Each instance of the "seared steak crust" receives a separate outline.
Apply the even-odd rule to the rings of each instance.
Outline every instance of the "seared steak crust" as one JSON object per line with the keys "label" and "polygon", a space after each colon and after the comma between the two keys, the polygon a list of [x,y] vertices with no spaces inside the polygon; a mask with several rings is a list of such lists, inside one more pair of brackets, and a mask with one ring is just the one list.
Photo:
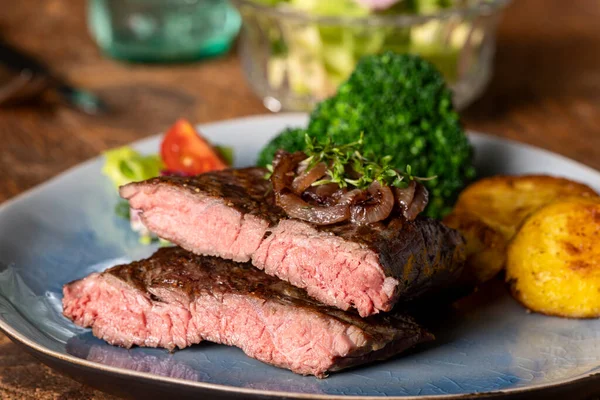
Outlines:
{"label": "seared steak crust", "polygon": [[251,167],[240,169],[230,169],[206,173],[192,177],[170,176],[164,176],[152,178],[143,182],[151,186],[166,185],[180,190],[184,190],[193,195],[199,195],[223,199],[226,205],[233,208],[243,214],[249,214],[257,216],[268,221],[272,224],[276,224],[281,219],[287,217],[284,211],[279,207],[275,205],[269,180],[265,179],[266,169],[257,167]]}
{"label": "seared steak crust", "polygon": [[458,232],[444,226],[441,222],[425,218],[408,221],[401,217],[391,218],[383,222],[360,226],[346,223],[327,226],[316,226],[307,222],[288,218],[283,210],[275,205],[270,182],[263,177],[267,171],[260,167],[212,172],[193,177],[161,177],[121,187],[121,196],[129,200],[132,207],[141,210],[141,218],[151,231],[197,254],[212,255],[244,262],[251,260],[254,265],[268,273],[302,288],[321,302],[345,310],[354,306],[363,317],[383,311],[390,311],[397,301],[413,300],[425,293],[449,286],[459,278],[464,262],[463,240]]}
{"label": "seared steak crust", "polygon": [[415,323],[409,316],[400,314],[380,315],[362,319],[357,314],[322,305],[309,297],[301,290],[250,266],[214,257],[198,256],[177,247],[159,249],[150,259],[114,267],[104,272],[65,285],[63,303],[64,315],[79,325],[92,328],[95,335],[113,344],[128,347],[134,345],[154,347],[181,348],[206,340],[240,347],[249,355],[262,361],[300,373],[324,377],[327,372],[390,357],[418,343],[432,339],[431,335]]}
{"label": "seared steak crust", "polygon": [[402,218],[394,218],[384,222],[366,225],[359,225],[347,224],[325,227],[324,231],[332,233],[349,241],[362,244],[368,247],[379,256],[379,262],[386,276],[395,278],[398,282],[397,292],[403,301],[415,299],[427,292],[450,285],[458,279],[463,267],[465,257],[464,250],[464,241],[459,232],[444,225],[438,221],[428,218],[420,217],[413,221],[407,221]]}

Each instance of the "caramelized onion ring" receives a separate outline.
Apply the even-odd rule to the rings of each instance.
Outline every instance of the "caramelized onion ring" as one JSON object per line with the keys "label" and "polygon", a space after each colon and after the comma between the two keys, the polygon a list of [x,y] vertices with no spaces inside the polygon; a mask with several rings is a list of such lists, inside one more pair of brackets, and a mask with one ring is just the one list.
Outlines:
{"label": "caramelized onion ring", "polygon": [[343,194],[339,197],[338,204],[342,204],[350,206],[356,203],[361,200],[365,200],[367,197],[366,190],[354,189],[344,194]]}
{"label": "caramelized onion ring", "polygon": [[417,183],[413,180],[411,180],[407,188],[402,188],[394,187],[393,189],[396,202],[399,206],[402,213],[405,214],[409,208],[413,200],[415,194]]}
{"label": "caramelized onion ring", "polygon": [[296,152],[292,154],[279,150],[276,154],[273,163],[273,172],[271,176],[271,180],[275,193],[280,192],[291,185],[294,178],[294,172],[297,166],[307,156],[302,152]]}
{"label": "caramelized onion ring", "polygon": [[302,194],[302,198],[306,201],[311,202],[311,201],[320,205],[332,205],[336,204],[341,197],[347,192],[347,189],[340,189],[337,183],[329,183],[325,184],[316,186],[312,186],[305,190]]}
{"label": "caramelized onion ring", "polygon": [[289,217],[304,220],[319,225],[329,225],[349,220],[353,223],[360,224],[369,224],[384,220],[390,216],[392,212],[401,213],[407,220],[413,220],[426,207],[428,200],[428,193],[424,186],[413,180],[404,189],[387,186],[383,186],[377,181],[372,182],[366,190],[341,188],[335,182],[317,186],[311,185],[327,174],[327,166],[324,162],[318,164],[310,170],[306,172],[306,164],[300,163],[307,158],[304,152],[289,153],[282,151],[278,151],[273,162],[273,171],[271,178],[276,204],[283,208]]}
{"label": "caramelized onion ring", "polygon": [[277,204],[284,209],[288,216],[299,219],[311,222],[317,225],[329,225],[347,220],[350,216],[350,210],[348,205],[342,204],[330,206],[317,206],[311,205],[302,199],[297,195],[290,192],[279,194],[276,198]]}
{"label": "caramelized onion ring", "polygon": [[353,223],[366,224],[377,222],[386,219],[390,214],[394,206],[394,196],[389,186],[382,186],[378,181],[374,181],[366,191],[368,198],[364,201],[353,204],[350,208],[350,218]]}
{"label": "caramelized onion ring", "polygon": [[[318,206],[312,205],[304,200],[297,194],[293,192],[291,188],[293,184],[295,172],[299,163],[307,157],[302,151],[291,154],[280,151],[276,154],[273,164],[273,172],[271,176],[271,180],[274,190],[276,203],[285,210],[288,216],[308,221],[318,225],[328,225],[347,220],[350,216],[349,205],[345,204],[339,205]],[[303,178],[302,186],[315,176]],[[323,175],[324,173],[312,180],[308,186]]]}
{"label": "caramelized onion ring", "polygon": [[428,192],[426,188],[421,184],[417,184],[412,202],[408,208],[403,214],[408,220],[413,220],[424,210],[428,203]]}
{"label": "caramelized onion ring", "polygon": [[316,181],[325,175],[327,171],[327,165],[322,162],[316,165],[308,171],[305,171],[295,178],[293,180],[291,184],[291,188],[293,192],[300,195],[307,189]]}

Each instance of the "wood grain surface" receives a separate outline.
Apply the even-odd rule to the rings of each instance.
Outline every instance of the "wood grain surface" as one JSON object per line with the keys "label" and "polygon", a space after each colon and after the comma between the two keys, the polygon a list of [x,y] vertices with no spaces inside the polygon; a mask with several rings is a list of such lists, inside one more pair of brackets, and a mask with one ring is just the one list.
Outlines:
{"label": "wood grain surface", "polygon": [[[84,116],[49,100],[0,109],[0,203],[107,149],[159,132],[182,116],[199,123],[267,112],[245,82],[237,57],[232,55],[199,63],[173,66],[124,64],[102,57],[87,33],[84,0],[17,1],[3,1],[0,10],[0,36],[39,56],[75,83],[100,93],[115,112],[102,118]],[[484,95],[462,115],[467,127],[543,147],[600,169],[600,2],[591,0],[514,0],[500,26],[494,78]],[[115,398],[83,386],[45,367],[13,345],[4,335],[0,334],[0,399],[111,399]]]}

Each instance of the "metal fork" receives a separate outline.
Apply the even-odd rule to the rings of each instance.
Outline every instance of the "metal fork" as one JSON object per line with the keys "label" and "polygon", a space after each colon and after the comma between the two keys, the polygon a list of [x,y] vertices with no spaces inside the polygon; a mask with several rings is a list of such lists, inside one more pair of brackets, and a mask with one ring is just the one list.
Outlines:
{"label": "metal fork", "polygon": [[7,82],[0,86],[0,106],[7,104],[16,103],[39,96],[43,92],[47,90],[53,90],[69,105],[78,110],[92,115],[101,114],[107,111],[106,105],[95,94],[69,84],[65,79],[60,78],[41,62],[0,40],[0,63],[4,66]]}

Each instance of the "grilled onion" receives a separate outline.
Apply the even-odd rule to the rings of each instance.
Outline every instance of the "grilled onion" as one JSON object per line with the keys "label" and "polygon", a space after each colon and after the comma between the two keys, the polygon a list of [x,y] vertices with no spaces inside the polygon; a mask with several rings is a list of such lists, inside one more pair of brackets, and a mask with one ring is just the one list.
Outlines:
{"label": "grilled onion", "polygon": [[292,192],[279,194],[277,197],[277,204],[285,210],[289,217],[305,220],[318,225],[328,225],[340,222],[345,221],[349,218],[350,214],[349,206],[344,204],[340,204],[329,206],[319,206],[311,205]]}
{"label": "grilled onion", "polygon": [[[386,219],[390,214],[394,206],[394,196],[389,186],[382,186],[378,181],[374,181],[361,195],[354,199],[353,204],[350,208],[350,218],[352,222],[360,224],[367,224],[377,222]],[[364,200],[355,201],[362,196]]]}
{"label": "grilled onion", "polygon": [[322,162],[307,170],[306,164],[301,163],[308,157],[303,152],[289,153],[282,151],[278,151],[274,160],[271,178],[276,202],[290,217],[304,220],[319,225],[329,225],[349,220],[353,223],[360,224],[368,224],[384,220],[397,210],[406,218],[410,220],[414,219],[427,205],[428,193],[424,186],[412,180],[406,188],[399,188],[382,185],[378,180],[373,181],[367,189],[348,189],[335,183],[313,186],[317,180],[327,177],[328,166]]}
{"label": "grilled onion", "polygon": [[408,208],[403,214],[408,220],[413,220],[424,210],[428,203],[428,199],[429,197],[427,189],[421,184],[417,184],[412,202]]}
{"label": "grilled onion", "polygon": [[348,190],[345,188],[340,189],[339,185],[335,183],[329,183],[321,185],[313,186],[306,189],[302,194],[302,198],[306,201],[315,203],[321,205],[333,205],[337,203],[340,199]]}
{"label": "grilled onion", "polygon": [[291,154],[287,152],[279,150],[276,154],[273,163],[273,172],[271,175],[271,180],[275,193],[282,191],[285,188],[290,186],[294,178],[295,170],[299,163],[307,156],[301,152],[296,152]]}
{"label": "grilled onion", "polygon": [[313,183],[319,179],[324,176],[327,171],[327,165],[323,162],[319,163],[309,170],[303,172],[292,181],[291,187],[294,193],[300,194],[310,187]]}
{"label": "grilled onion", "polygon": [[393,189],[395,198],[398,205],[403,214],[408,210],[413,200],[415,193],[417,184],[413,179],[406,188],[402,188],[394,187]]}

